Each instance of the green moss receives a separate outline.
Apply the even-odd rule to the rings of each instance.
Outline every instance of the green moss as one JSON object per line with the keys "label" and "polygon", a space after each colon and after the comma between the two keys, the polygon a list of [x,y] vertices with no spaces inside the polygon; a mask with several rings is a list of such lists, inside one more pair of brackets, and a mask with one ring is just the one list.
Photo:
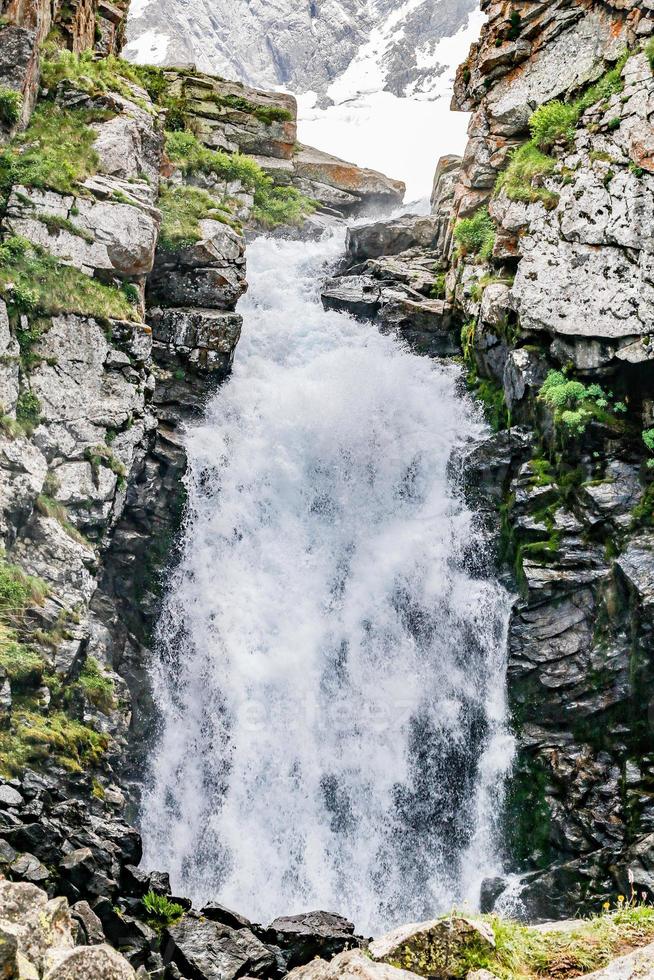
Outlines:
{"label": "green moss", "polygon": [[[510,413],[506,404],[503,387],[493,380],[478,377],[474,368],[469,371],[466,380],[469,389],[478,400],[482,403],[487,421],[493,431],[498,432],[511,426]],[[475,341],[471,339],[467,342],[468,350]]]}
{"label": "green moss", "polygon": [[119,477],[119,484],[126,479],[126,469],[124,465],[116,456],[111,448],[105,444],[98,444],[92,447],[88,447],[85,451],[85,457],[90,463],[96,482],[99,478],[100,468],[103,466],[109,469]]}
{"label": "green moss", "polygon": [[654,482],[645,489],[639,502],[634,508],[632,512],[632,526],[634,529],[640,527],[654,527]]}
{"label": "green moss", "polygon": [[57,235],[60,231],[65,231],[72,235],[82,239],[91,245],[95,240],[92,234],[76,225],[72,220],[55,214],[39,213],[36,216],[38,221],[45,225],[51,235]]}
{"label": "green moss", "polygon": [[293,121],[293,113],[283,107],[275,106],[263,106],[252,102],[245,97],[232,94],[214,94],[209,97],[212,102],[222,107],[234,109],[254,116],[266,125],[271,125],[276,122]]}
{"label": "green moss", "polygon": [[460,254],[465,255],[477,255],[482,259],[487,259],[491,257],[495,241],[495,226],[490,216],[487,208],[480,208],[472,217],[461,219],[454,227],[454,238],[458,245]]}
{"label": "green moss", "polygon": [[644,49],[650,65],[652,72],[654,72],[654,38],[651,38],[646,44]]}
{"label": "green moss", "polygon": [[12,712],[12,730],[0,733],[0,774],[13,775],[21,772],[27,765],[37,765],[53,760],[72,772],[80,772],[86,767],[100,764],[109,743],[108,737],[69,717],[64,711],[56,710],[46,715],[37,711],[35,703]]}
{"label": "green moss", "polygon": [[80,543],[87,545],[88,541],[84,536],[71,522],[66,507],[46,494],[42,494],[37,497],[36,503],[36,507],[39,512],[45,516],[57,520],[69,536]]}
{"label": "green moss", "polygon": [[107,319],[140,320],[140,314],[121,289],[103,284],[72,267],[61,263],[44,250],[22,239],[14,237],[4,242],[0,247],[0,294],[11,310],[20,313],[38,312],[44,315],[56,315],[67,312]]}
{"label": "green moss", "polygon": [[6,127],[10,128],[17,124],[21,117],[23,106],[23,98],[20,92],[1,84],[0,89],[0,123]]}

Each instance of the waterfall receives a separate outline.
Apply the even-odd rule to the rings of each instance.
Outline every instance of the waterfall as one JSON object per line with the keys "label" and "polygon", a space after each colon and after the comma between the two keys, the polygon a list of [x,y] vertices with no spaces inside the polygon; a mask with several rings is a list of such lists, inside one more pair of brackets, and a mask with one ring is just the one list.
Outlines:
{"label": "waterfall", "polygon": [[317,291],[324,264],[342,252],[342,238],[311,244],[258,238],[248,249],[250,291],[242,306],[244,329],[232,377],[212,399],[203,421],[187,433],[189,502],[180,564],[171,576],[157,638],[153,685],[161,722],[141,811],[146,866],[170,871],[174,890],[201,903],[213,898],[263,923],[278,915],[321,908],[346,914],[365,932],[428,916],[477,898],[481,878],[499,871],[497,819],[512,748],[505,707],[505,655],[510,596],[488,575],[483,534],[451,481],[452,461],[465,443],[482,435],[486,426],[457,388],[458,368],[417,356],[373,326],[322,308]]}

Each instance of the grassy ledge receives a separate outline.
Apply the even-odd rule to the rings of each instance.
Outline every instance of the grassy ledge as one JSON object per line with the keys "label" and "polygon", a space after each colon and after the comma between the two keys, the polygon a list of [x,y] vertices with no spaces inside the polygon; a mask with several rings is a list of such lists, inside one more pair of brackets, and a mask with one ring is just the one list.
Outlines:
{"label": "grassy ledge", "polygon": [[316,210],[316,203],[292,187],[277,187],[252,158],[240,153],[231,154],[209,150],[190,132],[177,131],[166,133],[166,151],[171,161],[177,165],[184,174],[204,173],[213,175],[226,183],[238,182],[255,197],[252,215],[253,220],[265,228],[273,228],[282,225],[296,226]]}
{"label": "grassy ledge", "polygon": [[100,319],[119,319],[140,322],[141,316],[131,294],[123,289],[101,283],[76,269],[59,262],[44,250],[19,237],[11,237],[0,246],[0,295],[6,302],[11,312],[21,314],[40,314],[50,316],[68,313],[90,316]]}

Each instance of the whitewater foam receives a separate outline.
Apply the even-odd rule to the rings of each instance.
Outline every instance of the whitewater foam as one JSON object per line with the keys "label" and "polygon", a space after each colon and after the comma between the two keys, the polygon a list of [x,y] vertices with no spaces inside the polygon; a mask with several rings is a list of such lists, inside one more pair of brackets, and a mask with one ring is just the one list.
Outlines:
{"label": "whitewater foam", "polygon": [[499,872],[497,819],[513,745],[506,728],[505,655],[509,597],[486,573],[484,536],[450,480],[451,462],[464,443],[482,436],[484,424],[457,390],[457,370],[414,355],[374,327],[322,309],[316,292],[322,264],[341,253],[342,240],[308,244],[259,239],[248,247],[250,293],[243,304],[244,330],[232,378],[214,397],[202,422],[187,433],[189,506],[180,565],[172,576],[157,639],[153,684],[161,724],[141,813],[146,866],[170,870],[174,890],[200,903],[214,898],[259,921],[317,907],[347,914],[364,932],[431,915],[467,898],[474,905],[482,876]]}

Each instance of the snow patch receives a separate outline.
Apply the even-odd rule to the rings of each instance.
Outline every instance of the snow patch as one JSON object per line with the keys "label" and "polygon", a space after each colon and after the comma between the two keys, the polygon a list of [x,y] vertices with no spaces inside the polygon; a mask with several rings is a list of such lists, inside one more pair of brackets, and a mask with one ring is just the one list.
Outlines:
{"label": "snow patch", "polygon": [[[133,63],[159,65],[165,62],[167,51],[170,41],[170,37],[154,30],[149,30],[130,42],[124,50],[124,57]],[[145,7],[152,0],[140,0]]]}

